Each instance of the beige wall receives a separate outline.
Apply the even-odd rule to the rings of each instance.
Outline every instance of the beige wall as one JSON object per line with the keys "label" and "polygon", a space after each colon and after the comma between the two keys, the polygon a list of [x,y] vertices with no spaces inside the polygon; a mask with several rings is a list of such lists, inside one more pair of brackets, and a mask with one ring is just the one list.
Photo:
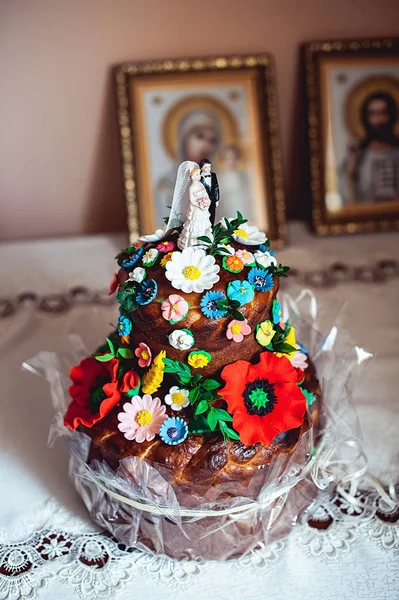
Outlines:
{"label": "beige wall", "polygon": [[276,59],[282,126],[282,138],[287,182],[289,213],[294,217],[303,213],[304,196],[299,187],[302,180],[302,166],[297,157],[304,129],[300,121],[298,45],[305,40],[315,39],[398,34],[399,5],[397,0],[203,0],[196,2],[178,0],[0,0],[0,240],[119,230],[125,229],[125,210],[119,163],[119,151],[110,67],[117,62],[158,58],[272,51]]}

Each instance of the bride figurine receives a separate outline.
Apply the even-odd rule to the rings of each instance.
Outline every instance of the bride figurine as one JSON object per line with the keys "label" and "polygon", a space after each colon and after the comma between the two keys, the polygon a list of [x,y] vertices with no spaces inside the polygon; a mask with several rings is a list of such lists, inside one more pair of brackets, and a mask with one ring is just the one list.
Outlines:
{"label": "bride figurine", "polygon": [[181,250],[189,246],[196,246],[201,245],[201,240],[197,240],[201,236],[212,236],[212,229],[209,208],[211,203],[205,187],[201,182],[201,172],[199,167],[193,167],[189,172],[191,180],[191,184],[189,188],[189,207],[186,214],[186,219],[183,226],[183,229],[178,239],[177,244]]}
{"label": "bride figurine", "polygon": [[173,198],[169,219],[164,228],[164,236],[168,230],[181,226],[181,222],[184,221],[183,228],[177,242],[178,247],[182,250],[187,247],[192,246],[200,247],[205,245],[198,238],[202,236],[208,236],[211,240],[213,237],[209,209],[211,203],[205,187],[201,182],[201,172],[198,164],[191,161],[185,161],[179,166]]}

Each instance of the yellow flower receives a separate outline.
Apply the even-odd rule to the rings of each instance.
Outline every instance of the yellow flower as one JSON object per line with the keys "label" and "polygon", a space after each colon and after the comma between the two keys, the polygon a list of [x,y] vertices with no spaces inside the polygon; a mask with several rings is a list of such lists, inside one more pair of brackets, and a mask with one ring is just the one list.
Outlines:
{"label": "yellow flower", "polygon": [[296,343],[295,328],[291,325],[290,328],[284,342],[295,348],[295,350],[290,353],[276,353],[276,356],[279,357],[285,356],[286,357],[291,361],[292,357],[297,353],[296,347]]}
{"label": "yellow flower", "polygon": [[171,260],[173,252],[171,251],[164,255],[164,256],[161,260],[160,265],[163,267],[165,267],[167,263]]}
{"label": "yellow flower", "polygon": [[204,351],[200,352],[191,352],[188,357],[188,363],[191,367],[196,368],[202,368],[206,366],[207,366],[211,359],[211,355],[208,353]]}
{"label": "yellow flower", "polygon": [[166,351],[162,350],[154,359],[153,363],[149,370],[144,374],[142,381],[142,392],[145,394],[152,394],[158,390],[163,380],[164,374],[164,364],[163,360],[166,356]]}
{"label": "yellow flower", "polygon": [[257,329],[256,334],[256,339],[258,343],[265,347],[269,345],[271,341],[275,334],[273,327],[273,325],[270,320],[265,320],[267,321],[262,322]]}

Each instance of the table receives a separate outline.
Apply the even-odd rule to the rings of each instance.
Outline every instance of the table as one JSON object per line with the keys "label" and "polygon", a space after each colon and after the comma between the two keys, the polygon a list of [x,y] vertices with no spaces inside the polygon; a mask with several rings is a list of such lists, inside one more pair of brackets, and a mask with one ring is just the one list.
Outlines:
{"label": "table", "polygon": [[[399,510],[389,522],[376,518],[367,521],[362,515],[347,515],[322,531],[305,522],[295,528],[289,538],[239,561],[227,564],[180,562],[119,548],[110,538],[101,534],[89,521],[81,501],[67,478],[67,451],[60,441],[51,450],[47,446],[48,427],[53,415],[47,382],[21,369],[21,363],[44,349],[61,352],[71,329],[90,318],[104,326],[93,331],[93,348],[115,318],[115,305],[109,305],[104,292],[115,268],[114,255],[128,242],[122,234],[0,244],[0,313],[8,305],[9,317],[0,319],[0,400],[0,598],[70,599],[75,598],[185,598],[240,599],[253,600],[263,597],[294,600],[306,594],[307,600],[346,598],[393,600],[399,596]],[[384,482],[398,480],[398,362],[399,234],[393,233],[320,239],[311,236],[301,222],[290,225],[290,245],[278,252],[278,259],[293,268],[293,274],[282,287],[294,296],[302,287],[311,287],[317,296],[321,328],[336,320],[347,329],[354,342],[375,356],[356,383],[354,401],[364,438],[364,449],[369,462],[369,471]],[[321,520],[333,511],[334,501],[326,495],[318,509]],[[47,312],[59,308],[63,298],[63,313]]]}

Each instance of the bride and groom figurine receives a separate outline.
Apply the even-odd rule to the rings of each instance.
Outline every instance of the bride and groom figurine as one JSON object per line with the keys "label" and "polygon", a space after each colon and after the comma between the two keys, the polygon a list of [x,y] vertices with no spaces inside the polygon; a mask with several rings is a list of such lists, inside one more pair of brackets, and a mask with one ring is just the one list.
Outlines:
{"label": "bride and groom figurine", "polygon": [[[184,223],[182,231],[176,243],[181,250],[190,246],[202,247],[203,243],[198,238],[202,236],[206,236],[212,239],[212,228],[214,224],[216,208],[219,202],[219,189],[216,174],[211,171],[211,163],[208,159],[204,159],[198,164],[191,161],[185,161],[179,166],[170,215],[164,231],[176,227],[183,219]],[[186,192],[188,186],[188,199]]]}

